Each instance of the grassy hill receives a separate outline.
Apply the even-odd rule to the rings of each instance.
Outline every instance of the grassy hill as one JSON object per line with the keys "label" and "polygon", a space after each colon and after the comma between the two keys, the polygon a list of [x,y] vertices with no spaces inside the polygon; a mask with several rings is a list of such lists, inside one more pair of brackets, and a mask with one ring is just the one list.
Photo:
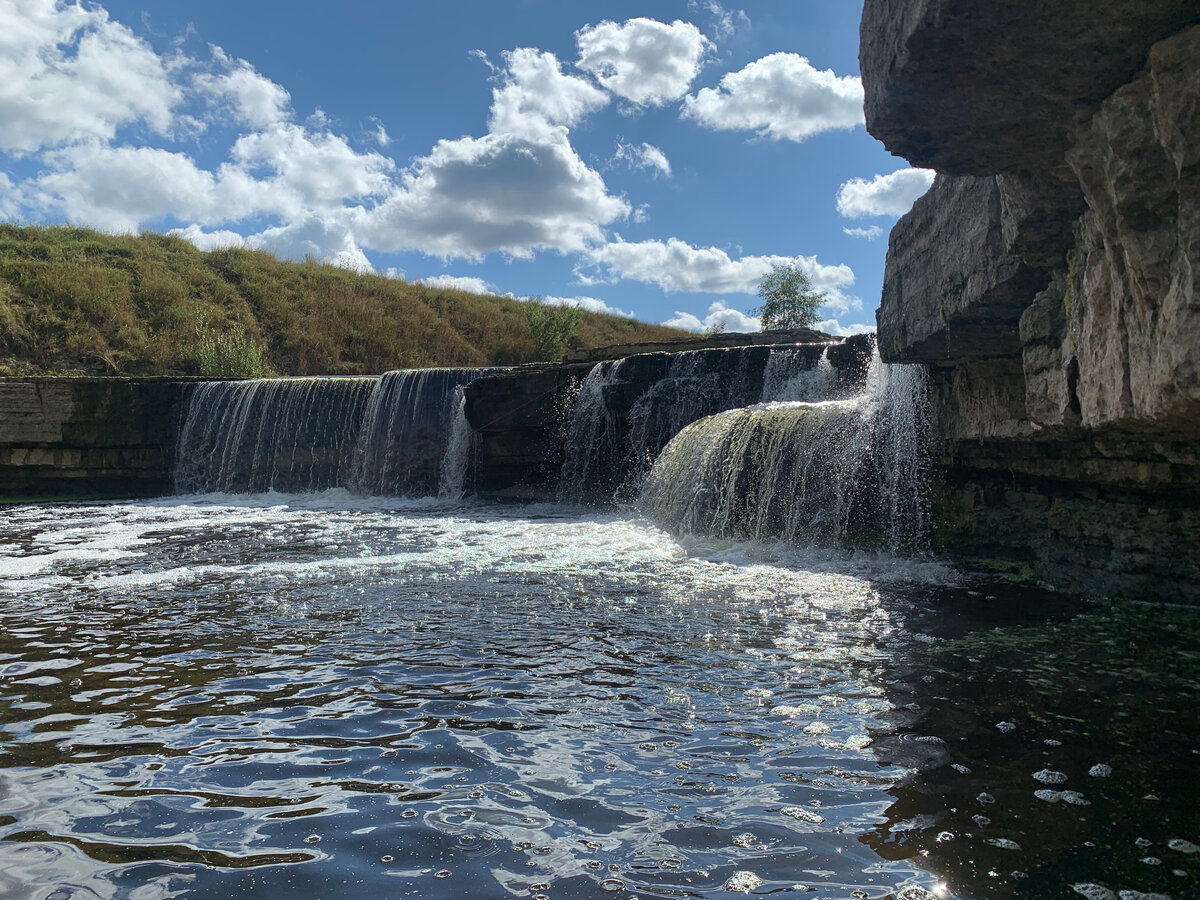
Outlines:
{"label": "grassy hill", "polygon": [[265,374],[375,374],[396,368],[524,363],[553,357],[562,353],[564,333],[574,348],[685,337],[686,332],[612,316],[546,307],[527,301],[427,287],[312,262],[288,263],[263,252],[235,249],[201,252],[185,240],[165,235],[113,236],[76,228],[0,225],[0,375],[66,374],[247,376]]}

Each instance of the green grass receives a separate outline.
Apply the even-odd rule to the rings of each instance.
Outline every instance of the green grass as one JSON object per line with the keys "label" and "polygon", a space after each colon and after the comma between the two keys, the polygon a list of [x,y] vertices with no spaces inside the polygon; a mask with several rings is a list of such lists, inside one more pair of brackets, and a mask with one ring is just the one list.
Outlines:
{"label": "green grass", "polygon": [[[288,263],[263,252],[231,248],[204,253],[183,239],[152,233],[124,237],[68,227],[0,225],[0,375],[186,375],[243,377],[256,375],[373,374],[404,367],[502,365],[538,361],[557,348],[531,333],[528,301],[423,286],[312,262]],[[686,332],[627,319],[584,312],[569,345],[580,347],[687,337]]]}

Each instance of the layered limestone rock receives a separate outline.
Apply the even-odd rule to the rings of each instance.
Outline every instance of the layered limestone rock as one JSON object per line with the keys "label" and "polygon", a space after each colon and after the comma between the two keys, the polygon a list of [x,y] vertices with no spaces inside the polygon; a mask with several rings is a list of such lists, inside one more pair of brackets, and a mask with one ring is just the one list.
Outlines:
{"label": "layered limestone rock", "polygon": [[894,152],[943,174],[891,233],[879,321],[880,352],[885,360],[930,365],[946,488],[943,537],[949,548],[1015,560],[1049,582],[1101,592],[1200,600],[1200,573],[1189,561],[1200,542],[1200,232],[1200,26],[1200,6],[1175,0],[993,4],[967,0],[866,0],[862,30],[862,61],[868,129]]}

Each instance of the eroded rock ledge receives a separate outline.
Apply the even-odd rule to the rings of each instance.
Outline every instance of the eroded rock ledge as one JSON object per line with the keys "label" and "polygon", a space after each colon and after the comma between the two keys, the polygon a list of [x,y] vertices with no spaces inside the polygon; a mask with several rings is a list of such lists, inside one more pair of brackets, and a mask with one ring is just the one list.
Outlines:
{"label": "eroded rock ledge", "polygon": [[1192,0],[988,4],[979,0],[866,0],[861,53],[868,129],[894,152],[940,172],[935,184],[891,232],[879,322],[879,351],[886,361],[928,364],[939,415],[943,472],[942,537],[949,549],[1014,565],[1054,584],[1103,593],[1200,602],[1200,299],[1200,7]]}

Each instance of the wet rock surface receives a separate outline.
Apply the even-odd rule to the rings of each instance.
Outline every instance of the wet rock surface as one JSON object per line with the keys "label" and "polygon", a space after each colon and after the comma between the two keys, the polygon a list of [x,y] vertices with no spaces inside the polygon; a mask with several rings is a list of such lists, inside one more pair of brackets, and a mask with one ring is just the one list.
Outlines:
{"label": "wet rock surface", "polygon": [[1009,564],[1055,585],[1098,592],[1200,600],[1200,574],[1187,561],[1198,537],[1195,509],[1200,509],[1200,303],[1195,274],[1200,268],[1200,48],[1200,6],[1171,0],[1142,3],[987,4],[962,0],[868,0],[864,10],[861,53],[868,130],[910,161],[944,173],[891,234],[879,320],[880,352],[885,361],[929,364],[939,424],[937,452],[946,482],[945,546],[971,557]]}

